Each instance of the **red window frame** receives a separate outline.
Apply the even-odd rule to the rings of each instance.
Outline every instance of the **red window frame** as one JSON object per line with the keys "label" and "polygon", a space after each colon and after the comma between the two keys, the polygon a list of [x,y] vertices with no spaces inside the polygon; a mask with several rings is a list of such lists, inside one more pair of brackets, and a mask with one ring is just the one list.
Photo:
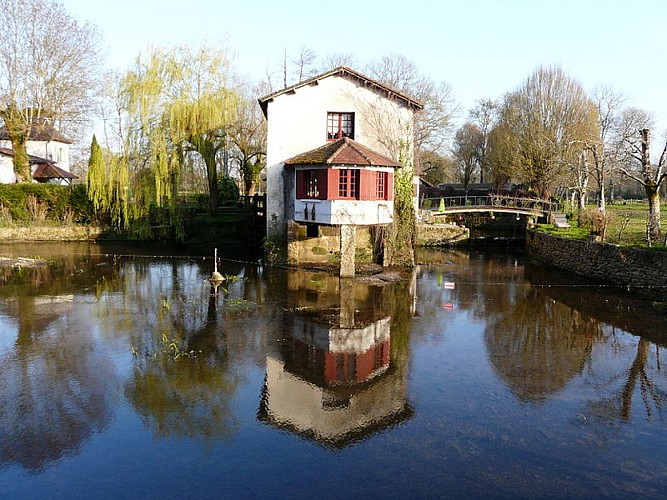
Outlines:
{"label": "red window frame", "polygon": [[354,140],[354,113],[350,112],[327,112],[327,140],[332,141],[337,140],[343,137],[348,137]]}
{"label": "red window frame", "polygon": [[382,200],[387,199],[387,188],[388,172],[376,172],[377,175],[376,180],[376,198]]}
{"label": "red window frame", "polygon": [[359,199],[360,187],[360,171],[355,169],[340,169],[338,172],[338,197],[341,199]]}

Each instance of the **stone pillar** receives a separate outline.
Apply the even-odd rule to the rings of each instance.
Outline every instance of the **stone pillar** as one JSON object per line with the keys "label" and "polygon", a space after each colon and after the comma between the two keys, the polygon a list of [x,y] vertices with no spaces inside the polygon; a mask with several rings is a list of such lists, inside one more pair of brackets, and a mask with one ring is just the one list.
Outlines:
{"label": "stone pillar", "polygon": [[356,226],[348,225],[341,225],[340,230],[340,267],[339,276],[342,278],[353,278],[355,275],[355,263],[356,241]]}
{"label": "stone pillar", "polygon": [[355,312],[354,287],[355,285],[353,281],[349,280],[340,280],[340,308],[339,327],[346,329],[353,329],[355,326]]}
{"label": "stone pillar", "polygon": [[286,240],[287,248],[287,263],[290,265],[299,265],[299,239],[298,234],[299,228],[299,224],[292,220],[288,220],[287,223],[287,236]]}

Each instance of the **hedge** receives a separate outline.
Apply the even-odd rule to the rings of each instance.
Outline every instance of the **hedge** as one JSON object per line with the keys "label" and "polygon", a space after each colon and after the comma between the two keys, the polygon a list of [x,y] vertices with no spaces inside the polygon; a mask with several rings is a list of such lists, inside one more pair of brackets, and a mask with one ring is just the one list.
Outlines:
{"label": "hedge", "polygon": [[36,207],[43,215],[46,221],[63,222],[69,221],[81,223],[89,223],[95,219],[95,211],[92,202],[88,199],[84,185],[65,186],[52,184],[30,183],[22,183],[18,184],[0,184],[0,218],[2,223],[23,222],[34,222],[39,219],[35,215],[34,206],[32,212],[29,203],[32,195],[36,201]]}

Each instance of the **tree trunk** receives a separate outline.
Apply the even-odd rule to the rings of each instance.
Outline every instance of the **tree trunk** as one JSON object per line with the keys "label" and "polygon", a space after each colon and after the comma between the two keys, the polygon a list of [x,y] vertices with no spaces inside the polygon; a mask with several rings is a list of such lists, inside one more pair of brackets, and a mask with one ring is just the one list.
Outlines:
{"label": "tree trunk", "polygon": [[218,178],[216,156],[218,150],[215,143],[212,139],[205,137],[191,137],[189,141],[194,147],[194,148],[202,157],[206,166],[207,174],[207,179],[209,195],[208,212],[208,216],[213,216],[217,211],[219,200]]}
{"label": "tree trunk", "polygon": [[651,242],[660,240],[661,225],[660,200],[659,190],[653,183],[644,185],[649,204],[649,210],[647,224],[647,234]]}
{"label": "tree trunk", "polygon": [[32,178],[31,170],[25,141],[11,136],[10,137],[14,154],[13,163],[14,167],[14,171],[16,178],[16,182],[31,182]]}
{"label": "tree trunk", "polygon": [[207,168],[207,174],[209,193],[208,215],[213,216],[217,211],[219,200],[219,195],[218,182],[217,167],[214,154],[212,158],[207,155],[205,157],[205,161]]}
{"label": "tree trunk", "polygon": [[649,203],[649,211],[647,223],[647,235],[650,242],[657,241],[660,237],[660,209],[659,180],[653,179],[653,172],[650,160],[650,139],[651,137],[649,128],[640,130],[641,140],[641,161],[642,175],[644,180],[643,184]]}
{"label": "tree trunk", "polygon": [[604,184],[604,180],[600,185],[598,192],[599,200],[598,199],[598,204],[600,211],[606,211],[606,201],[605,196],[606,196]]}
{"label": "tree trunk", "polygon": [[0,117],[5,123],[14,154],[13,161],[14,171],[17,182],[31,182],[32,178],[30,166],[26,146],[26,142],[28,138],[29,128],[26,123],[24,117],[10,108],[0,113]]}

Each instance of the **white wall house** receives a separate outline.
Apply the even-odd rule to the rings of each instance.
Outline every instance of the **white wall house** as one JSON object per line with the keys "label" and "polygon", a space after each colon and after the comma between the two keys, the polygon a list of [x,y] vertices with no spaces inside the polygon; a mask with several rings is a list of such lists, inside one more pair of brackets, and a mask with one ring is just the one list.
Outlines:
{"label": "white wall house", "polygon": [[[67,182],[76,176],[70,175],[70,146],[73,141],[66,137],[55,129],[51,123],[42,123],[38,125],[34,125],[31,129],[29,139],[26,143],[26,148],[35,182]],[[11,142],[5,128],[0,128],[0,183],[16,183],[13,167],[13,152]]]}
{"label": "white wall house", "polygon": [[310,79],[260,98],[259,103],[267,119],[267,236],[285,234],[287,221],[335,225],[362,225],[391,223],[393,215],[393,170],[400,167],[399,160],[412,161],[412,154],[414,113],[424,106],[413,99],[346,67],[340,67]]}

